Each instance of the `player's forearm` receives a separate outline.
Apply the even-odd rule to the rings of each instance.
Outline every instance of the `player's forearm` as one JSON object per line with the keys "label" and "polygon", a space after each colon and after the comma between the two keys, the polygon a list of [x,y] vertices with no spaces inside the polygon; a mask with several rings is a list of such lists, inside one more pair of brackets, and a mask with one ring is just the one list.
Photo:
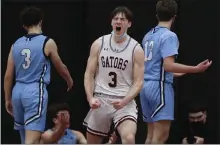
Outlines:
{"label": "player's forearm", "polygon": [[60,71],[58,71],[62,78],[66,80],[68,82],[72,81],[72,78],[69,72],[67,67],[63,64],[62,68],[60,69],[58,70]]}
{"label": "player's forearm", "polygon": [[95,84],[94,80],[95,82],[93,75],[91,73],[87,73],[86,71],[84,78],[84,84],[85,90],[87,97],[88,102],[90,99],[91,101],[92,96],[93,98],[94,88],[94,82]]}
{"label": "player's forearm", "polygon": [[174,63],[170,64],[164,64],[164,67],[167,72],[180,73],[196,73],[196,67],[194,66],[190,66],[177,63]]}
{"label": "player's forearm", "polygon": [[43,143],[46,144],[44,143],[49,144],[53,144],[58,142],[64,134],[66,128],[61,125],[62,126],[57,127],[52,133],[50,138],[45,140],[42,140],[41,143]]}
{"label": "player's forearm", "polygon": [[7,101],[11,100],[12,85],[13,79],[13,78],[9,76],[5,76],[4,81],[4,87],[5,97],[5,101]]}
{"label": "player's forearm", "polygon": [[186,73],[174,73],[174,77],[180,77],[184,75]]}
{"label": "player's forearm", "polygon": [[131,88],[130,91],[129,91],[124,99],[125,102],[130,102],[132,100],[137,96],[141,89],[143,85],[143,81],[138,81],[134,83]]}

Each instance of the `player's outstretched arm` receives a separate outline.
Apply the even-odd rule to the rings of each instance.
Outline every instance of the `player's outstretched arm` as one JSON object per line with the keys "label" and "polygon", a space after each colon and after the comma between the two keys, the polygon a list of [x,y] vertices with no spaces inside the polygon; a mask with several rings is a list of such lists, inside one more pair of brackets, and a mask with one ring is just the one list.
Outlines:
{"label": "player's outstretched arm", "polygon": [[87,140],[86,139],[82,133],[78,131],[72,130],[73,134],[75,134],[78,142],[78,144],[87,144]]}
{"label": "player's outstretched arm", "polygon": [[175,55],[179,54],[178,53],[178,49],[179,45],[178,39],[176,35],[172,35],[167,38],[165,38],[161,41],[163,41],[161,45],[161,55],[163,58],[163,64],[165,71],[169,72],[178,73],[196,73],[205,71],[211,64],[212,63],[208,61],[210,60],[206,60],[202,62],[196,66],[194,66],[184,65],[179,63],[175,63]]}
{"label": "player's outstretched arm", "polygon": [[184,65],[179,63],[175,63],[174,58],[175,60],[174,56],[171,56],[164,58],[164,63],[163,65],[165,69],[167,72],[180,73],[196,73],[203,72],[210,66],[212,62],[208,60],[206,60],[202,62],[196,66],[192,66]]}
{"label": "player's outstretched arm", "polygon": [[133,84],[130,90],[124,99],[124,101],[128,103],[129,102],[136,97],[142,88],[143,84],[144,76],[144,62],[145,58],[144,56],[144,52],[140,45],[138,45],[135,50],[134,55],[134,59],[133,76]]}
{"label": "player's outstretched arm", "polygon": [[180,77],[186,74],[184,73],[174,73],[174,75],[173,73],[174,77]]}
{"label": "player's outstretched arm", "polygon": [[12,109],[10,105],[11,99],[12,86],[13,82],[14,72],[14,63],[12,55],[12,47],[11,49],[8,57],[7,66],[7,67],[4,78],[4,90],[5,94],[6,108],[7,112],[12,115]]}
{"label": "player's outstretched arm", "polygon": [[56,69],[61,76],[62,78],[66,80],[68,86],[68,90],[72,88],[73,84],[73,81],[71,76],[67,68],[63,63],[59,56],[58,51],[57,45],[56,44],[53,39],[52,39],[48,40],[48,41],[45,46],[45,54],[50,57],[51,60]]}
{"label": "player's outstretched arm", "polygon": [[95,83],[94,81],[97,68],[98,64],[98,56],[101,45],[101,43],[100,39],[98,39],[92,44],[91,48],[89,58],[88,58],[86,70],[84,76],[84,84],[85,90],[87,97],[88,102],[90,102],[90,101],[93,97],[94,87],[94,83]]}

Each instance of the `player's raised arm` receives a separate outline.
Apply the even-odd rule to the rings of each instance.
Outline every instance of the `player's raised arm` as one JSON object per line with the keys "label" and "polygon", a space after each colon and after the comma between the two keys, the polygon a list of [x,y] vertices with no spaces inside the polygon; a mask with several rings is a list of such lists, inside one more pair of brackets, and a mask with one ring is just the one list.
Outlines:
{"label": "player's raised arm", "polygon": [[133,84],[130,90],[124,99],[125,102],[129,102],[136,97],[142,88],[143,84],[144,76],[144,60],[145,60],[143,48],[142,49],[140,45],[138,45],[135,50],[134,55],[134,59],[133,76]]}
{"label": "player's raised arm", "polygon": [[97,68],[98,64],[98,56],[101,45],[101,42],[99,38],[98,40],[97,40],[92,44],[89,57],[87,63],[86,72],[85,70],[84,79],[84,85],[87,97],[87,100],[90,101],[93,97],[94,87],[94,83],[95,83],[94,81]]}
{"label": "player's raised arm", "polygon": [[11,100],[12,86],[14,74],[14,63],[12,55],[12,48],[11,48],[8,58],[7,67],[4,79],[4,89],[5,95],[6,109],[8,113],[12,115]]}
{"label": "player's raised arm", "polygon": [[57,46],[53,39],[52,39],[48,40],[48,41],[45,46],[45,54],[50,57],[51,60],[56,69],[61,76],[62,78],[66,80],[68,86],[68,90],[72,88],[73,84],[73,81],[71,76],[67,68],[63,63],[60,57],[59,58],[58,50]]}

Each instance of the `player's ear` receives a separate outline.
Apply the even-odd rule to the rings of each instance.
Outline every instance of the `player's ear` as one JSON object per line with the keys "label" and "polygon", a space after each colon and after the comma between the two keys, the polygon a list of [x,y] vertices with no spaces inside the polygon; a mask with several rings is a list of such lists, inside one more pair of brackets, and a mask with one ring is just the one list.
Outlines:
{"label": "player's ear", "polygon": [[132,22],[128,22],[128,28],[130,28],[132,24]]}
{"label": "player's ear", "polygon": [[40,28],[42,25],[42,19],[39,23]]}

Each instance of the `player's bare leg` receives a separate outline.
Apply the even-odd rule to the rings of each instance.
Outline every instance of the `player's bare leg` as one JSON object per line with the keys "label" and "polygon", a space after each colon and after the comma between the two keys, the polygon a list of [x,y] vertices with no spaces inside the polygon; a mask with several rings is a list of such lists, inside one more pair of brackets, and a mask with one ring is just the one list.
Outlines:
{"label": "player's bare leg", "polygon": [[122,122],[117,128],[118,131],[120,135],[122,142],[122,144],[135,144],[135,138],[137,127],[136,122],[130,120],[126,120]]}
{"label": "player's bare leg", "polygon": [[147,123],[147,137],[145,143],[146,144],[151,144],[153,138],[153,134],[154,128],[153,123]]}
{"label": "player's bare leg", "polygon": [[38,131],[30,130],[26,130],[25,133],[25,144],[39,144],[40,142],[41,135],[42,133]]}
{"label": "player's bare leg", "polygon": [[101,144],[104,137],[98,136],[99,135],[94,135],[88,132],[86,133],[87,143],[88,144]]}
{"label": "player's bare leg", "polygon": [[171,122],[170,120],[160,120],[162,121],[158,121],[154,123],[153,138],[151,143],[154,144],[164,144],[168,138],[169,136],[169,134]]}

